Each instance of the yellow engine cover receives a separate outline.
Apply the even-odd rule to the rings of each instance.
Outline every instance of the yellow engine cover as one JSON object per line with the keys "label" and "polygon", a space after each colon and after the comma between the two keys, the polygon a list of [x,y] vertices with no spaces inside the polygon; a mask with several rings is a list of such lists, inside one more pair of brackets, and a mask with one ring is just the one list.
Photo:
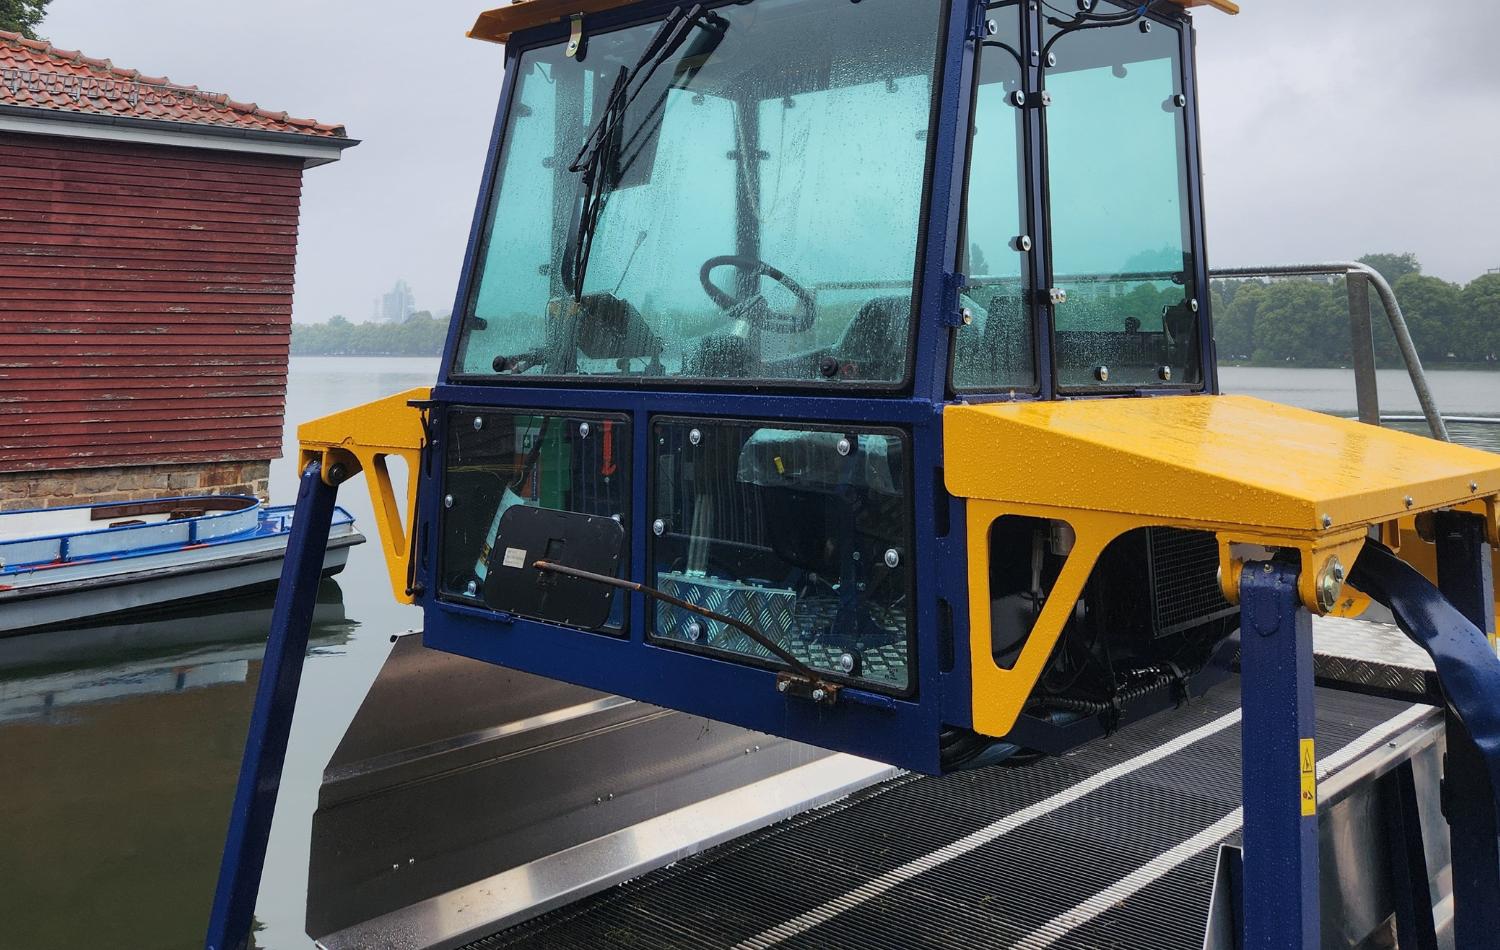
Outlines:
{"label": "yellow engine cover", "polygon": [[[948,406],[943,413],[945,482],[949,492],[966,500],[974,729],[998,737],[1009,732],[1041,673],[1098,556],[1108,543],[1133,528],[1159,525],[1215,532],[1219,540],[1226,596],[1236,597],[1237,575],[1229,544],[1245,543],[1300,550],[1303,565],[1322,566],[1333,556],[1350,567],[1373,526],[1394,542],[1401,536],[1397,521],[1425,511],[1461,506],[1485,514],[1492,544],[1497,543],[1496,498],[1500,493],[1500,457],[1481,451],[1244,396],[1178,396]],[[988,534],[993,521],[1006,514],[1058,519],[1071,525],[1078,539],[1014,668],[997,667],[990,649]],[[1316,570],[1303,570],[1300,587],[1305,605],[1317,610]]]}

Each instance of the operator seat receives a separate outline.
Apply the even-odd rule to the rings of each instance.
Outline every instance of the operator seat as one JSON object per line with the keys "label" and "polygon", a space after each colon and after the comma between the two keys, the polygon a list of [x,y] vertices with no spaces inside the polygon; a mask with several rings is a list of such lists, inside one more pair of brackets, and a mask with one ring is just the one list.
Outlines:
{"label": "operator seat", "polygon": [[833,352],[839,363],[848,367],[851,376],[859,380],[894,381],[901,379],[907,353],[912,299],[908,296],[886,296],[872,299],[863,305],[846,329]]}

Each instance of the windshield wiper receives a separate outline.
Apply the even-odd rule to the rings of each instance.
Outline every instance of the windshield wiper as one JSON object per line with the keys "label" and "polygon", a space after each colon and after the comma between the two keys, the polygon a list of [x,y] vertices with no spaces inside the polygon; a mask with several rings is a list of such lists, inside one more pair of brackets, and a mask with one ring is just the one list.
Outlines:
{"label": "windshield wiper", "polygon": [[570,246],[564,262],[563,285],[580,302],[595,231],[608,195],[620,175],[618,166],[624,117],[628,108],[648,83],[658,68],[679,49],[695,27],[707,28],[714,36],[713,46],[722,36],[728,22],[711,13],[704,17],[702,4],[696,4],[685,13],[682,7],[674,7],[632,68],[621,67],[597,121],[569,167],[569,171],[580,175],[581,201],[575,204]]}

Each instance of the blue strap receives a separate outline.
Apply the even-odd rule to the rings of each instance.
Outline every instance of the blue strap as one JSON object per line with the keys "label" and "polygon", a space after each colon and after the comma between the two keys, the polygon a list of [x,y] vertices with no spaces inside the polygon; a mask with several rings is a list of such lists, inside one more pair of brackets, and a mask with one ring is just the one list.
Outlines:
{"label": "blue strap", "polygon": [[1429,580],[1382,545],[1368,541],[1349,576],[1350,583],[1391,610],[1400,629],[1432,658],[1445,697],[1484,757],[1492,788],[1500,791],[1500,661],[1485,635],[1446,599]]}

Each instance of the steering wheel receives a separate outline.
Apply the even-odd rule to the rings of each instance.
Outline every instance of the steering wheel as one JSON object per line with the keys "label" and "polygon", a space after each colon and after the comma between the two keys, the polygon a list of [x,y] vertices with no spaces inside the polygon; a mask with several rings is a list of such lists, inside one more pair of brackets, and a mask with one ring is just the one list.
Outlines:
{"label": "steering wheel", "polygon": [[[723,255],[709,258],[700,269],[700,281],[705,292],[719,308],[763,330],[785,333],[801,333],[811,328],[815,318],[815,306],[813,297],[808,291],[777,268],[759,259],[740,255]],[[715,268],[731,265],[757,276],[767,276],[779,283],[797,298],[797,309],[789,314],[773,310],[760,292],[756,292],[743,299],[737,299],[724,291],[712,282],[710,275]]]}

